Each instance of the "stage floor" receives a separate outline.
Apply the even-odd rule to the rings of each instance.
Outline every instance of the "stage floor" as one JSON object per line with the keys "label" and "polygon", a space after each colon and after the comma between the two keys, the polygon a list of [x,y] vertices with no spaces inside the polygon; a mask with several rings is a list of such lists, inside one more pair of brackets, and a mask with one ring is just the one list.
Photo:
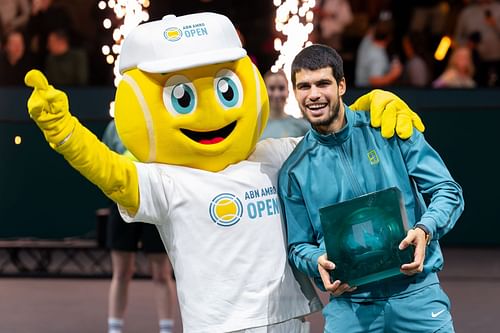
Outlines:
{"label": "stage floor", "polygon": [[[107,301],[109,279],[16,278],[4,277],[0,279],[0,332],[11,333],[97,333],[106,331]],[[500,317],[500,249],[456,248],[445,248],[445,269],[440,275],[443,287],[451,299],[456,333],[497,333]],[[158,332],[153,287],[151,281],[146,279],[135,279],[131,285],[127,315],[125,319],[125,333],[150,332]],[[312,316],[312,333],[322,333],[321,313]],[[176,322],[175,333],[182,333],[178,309],[176,307]]]}

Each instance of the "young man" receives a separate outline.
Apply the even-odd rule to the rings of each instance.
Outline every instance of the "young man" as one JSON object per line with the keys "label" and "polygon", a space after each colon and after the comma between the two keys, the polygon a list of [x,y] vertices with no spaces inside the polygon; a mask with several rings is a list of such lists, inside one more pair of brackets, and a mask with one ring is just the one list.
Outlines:
{"label": "young man", "polygon": [[[453,332],[449,299],[440,287],[437,273],[444,264],[438,240],[453,227],[464,207],[461,187],[454,181],[437,152],[431,148],[419,131],[406,140],[395,138],[383,140],[378,130],[370,127],[370,114],[351,111],[343,102],[342,97],[346,90],[342,59],[335,50],[323,45],[313,45],[299,52],[292,64],[292,80],[295,96],[303,114],[312,127],[282,167],[279,177],[279,194],[282,201],[287,224],[289,257],[294,265],[314,279],[318,287],[331,293],[330,301],[323,311],[325,318],[325,333],[358,332]],[[335,258],[327,258],[319,213],[320,208],[390,187],[398,187],[402,193],[411,228],[399,246],[400,250],[415,244],[414,261],[401,266],[402,275],[354,288],[341,281],[331,281],[330,273],[335,267]],[[423,196],[430,198],[429,207],[425,207]],[[369,152],[378,158],[370,159]]]}

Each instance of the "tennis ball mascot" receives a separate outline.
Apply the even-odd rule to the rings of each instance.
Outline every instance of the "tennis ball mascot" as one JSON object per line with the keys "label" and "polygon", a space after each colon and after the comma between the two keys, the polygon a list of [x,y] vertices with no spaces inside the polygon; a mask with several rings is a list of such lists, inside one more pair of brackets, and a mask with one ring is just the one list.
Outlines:
{"label": "tennis ball mascot", "polygon": [[[120,68],[123,77],[116,91],[115,110],[117,130],[122,141],[139,162],[132,161],[111,151],[71,115],[66,94],[52,87],[40,71],[32,70],[25,77],[26,84],[35,89],[28,101],[29,114],[40,128],[51,147],[63,156],[76,169],[117,203],[124,220],[154,223],[158,228],[175,271],[184,332],[230,332],[268,326],[267,332],[308,332],[308,325],[299,319],[319,308],[318,299],[307,282],[299,283],[287,262],[287,251],[276,188],[278,170],[296,144],[298,139],[273,139],[257,142],[266,124],[269,111],[266,89],[260,74],[243,49],[233,24],[224,16],[213,13],[199,13],[178,17],[170,15],[160,20],[140,25],[128,35],[122,46]],[[397,97],[385,91],[374,91],[358,100],[354,109],[371,109],[372,119],[381,126],[383,135],[392,136],[395,128],[401,136],[409,137],[414,127],[424,130],[417,116]]]}

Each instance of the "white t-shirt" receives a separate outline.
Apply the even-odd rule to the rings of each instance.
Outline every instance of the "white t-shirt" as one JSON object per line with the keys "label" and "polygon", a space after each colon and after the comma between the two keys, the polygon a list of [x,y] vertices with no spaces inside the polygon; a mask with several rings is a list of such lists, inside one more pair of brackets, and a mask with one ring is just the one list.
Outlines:
{"label": "white t-shirt", "polygon": [[[282,164],[296,145],[297,139],[262,140],[249,159],[230,166],[216,173],[191,168],[160,164],[147,164],[137,163],[140,193],[140,207],[135,217],[128,216],[122,209],[122,216],[127,221],[139,221],[153,223],[157,225],[175,271],[181,314],[185,332],[226,332],[271,324],[311,313],[310,302],[301,291],[287,260],[286,242],[277,193],[277,175]],[[312,306],[317,306],[318,299],[313,299]]]}

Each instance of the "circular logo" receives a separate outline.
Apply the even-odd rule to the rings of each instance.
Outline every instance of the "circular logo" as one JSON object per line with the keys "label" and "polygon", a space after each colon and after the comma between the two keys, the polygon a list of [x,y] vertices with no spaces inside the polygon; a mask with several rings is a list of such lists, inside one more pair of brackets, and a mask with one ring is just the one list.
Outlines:
{"label": "circular logo", "polygon": [[223,193],[218,195],[211,201],[209,209],[209,213],[212,221],[218,225],[223,226],[231,226],[237,223],[241,219],[243,212],[243,207],[241,201],[237,197],[232,194],[228,193]]}
{"label": "circular logo", "polygon": [[173,27],[165,30],[164,35],[165,38],[170,41],[175,41],[179,40],[182,36],[182,32],[180,29]]}

